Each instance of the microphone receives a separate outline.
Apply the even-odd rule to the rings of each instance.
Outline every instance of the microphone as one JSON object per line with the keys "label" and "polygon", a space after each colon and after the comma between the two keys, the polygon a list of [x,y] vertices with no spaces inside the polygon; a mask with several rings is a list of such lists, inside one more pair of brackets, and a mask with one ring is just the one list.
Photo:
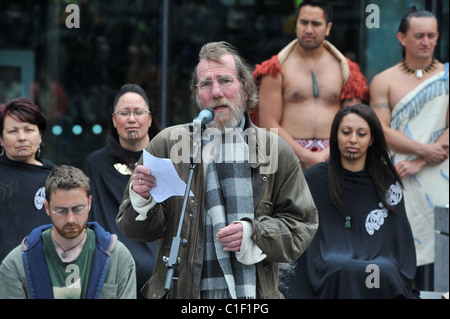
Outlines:
{"label": "microphone", "polygon": [[211,122],[215,118],[215,113],[214,109],[208,107],[200,111],[199,115],[189,124],[189,129],[192,134],[193,142],[193,151],[190,156],[191,161],[191,165],[194,163],[199,163],[201,160],[201,153],[202,135],[206,124]]}
{"label": "microphone", "polygon": [[214,109],[208,107],[208,108],[203,109],[193,121],[200,121],[201,127],[203,127],[214,119],[215,115],[215,113]]}

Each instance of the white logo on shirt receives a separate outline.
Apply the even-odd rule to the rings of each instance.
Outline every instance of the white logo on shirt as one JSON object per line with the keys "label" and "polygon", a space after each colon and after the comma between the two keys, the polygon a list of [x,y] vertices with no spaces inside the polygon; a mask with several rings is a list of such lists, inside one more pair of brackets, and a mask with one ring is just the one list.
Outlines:
{"label": "white logo on shirt", "polygon": [[44,205],[45,197],[45,187],[40,187],[35,194],[34,200],[34,204],[37,209],[40,210],[41,210]]}
{"label": "white logo on shirt", "polygon": [[[375,231],[380,229],[380,227],[384,224],[384,220],[388,215],[388,211],[380,201],[379,205],[380,209],[372,210],[368,215],[366,219],[365,225],[367,232],[371,235],[373,235]],[[387,202],[392,206],[397,205],[402,199],[402,188],[398,181],[397,181],[395,185],[391,185],[386,195]]]}

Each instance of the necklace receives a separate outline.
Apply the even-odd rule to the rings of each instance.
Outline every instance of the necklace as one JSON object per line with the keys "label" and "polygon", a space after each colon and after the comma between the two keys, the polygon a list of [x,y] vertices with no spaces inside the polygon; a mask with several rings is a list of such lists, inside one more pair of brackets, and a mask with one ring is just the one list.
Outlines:
{"label": "necklace", "polygon": [[359,180],[359,181],[354,194],[351,206],[348,207],[348,210],[346,206],[347,215],[346,213],[344,228],[347,230],[350,230],[351,228],[351,217],[349,213],[350,211],[350,209],[352,209],[358,194],[359,188],[360,187],[363,176],[362,173]]}
{"label": "necklace", "polygon": [[419,69],[415,70],[410,68],[407,64],[405,59],[399,62],[400,67],[401,67],[403,72],[411,75],[415,74],[415,76],[419,79],[421,79],[425,73],[431,72],[435,70],[435,64],[437,63],[437,59],[433,58],[432,61],[429,66],[423,69]]}
{"label": "necklace", "polygon": [[311,67],[309,64],[303,57],[299,50],[299,54],[300,56],[308,66],[311,72],[313,88],[313,95],[316,99],[319,95],[319,92],[317,83],[316,74],[314,71],[315,68],[317,64],[320,60],[323,54],[323,50],[320,56],[317,60],[312,68]]}
{"label": "necklace", "polygon": [[74,246],[68,249],[64,250],[64,247],[63,249],[51,235],[51,237],[53,241],[57,246],[63,250],[63,252],[61,254],[61,258],[65,259],[66,258],[68,257],[68,253],[67,252],[75,248],[79,245],[80,245],[83,240],[85,239],[87,233],[85,228],[84,230],[84,235],[82,239]]}

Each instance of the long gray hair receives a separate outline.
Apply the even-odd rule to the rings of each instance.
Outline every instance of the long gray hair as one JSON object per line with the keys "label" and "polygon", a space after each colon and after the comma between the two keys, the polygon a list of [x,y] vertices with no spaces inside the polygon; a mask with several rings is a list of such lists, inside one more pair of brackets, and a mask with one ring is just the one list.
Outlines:
{"label": "long gray hair", "polygon": [[[236,72],[243,89],[243,91],[247,97],[246,104],[246,110],[249,111],[257,107],[258,101],[258,90],[250,67],[244,59],[239,54],[234,46],[224,41],[218,42],[211,42],[204,45],[199,53],[199,62],[205,59],[217,62],[223,64],[222,56],[226,54],[232,55],[234,59],[236,68]],[[191,89],[193,101],[196,101],[196,97],[198,93],[197,89],[198,77],[197,73],[199,64],[198,63],[192,74],[191,83]]]}

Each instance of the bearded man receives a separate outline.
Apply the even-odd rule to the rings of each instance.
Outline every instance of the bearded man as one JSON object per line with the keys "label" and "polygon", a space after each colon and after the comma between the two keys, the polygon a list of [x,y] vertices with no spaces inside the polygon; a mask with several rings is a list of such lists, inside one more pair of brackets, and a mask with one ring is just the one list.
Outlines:
{"label": "bearded man", "polygon": [[[180,237],[187,240],[185,247],[180,247],[176,295],[173,288],[166,292],[167,266],[163,260],[163,256],[169,256],[172,240],[176,234],[183,200],[183,196],[173,196],[158,204],[151,194],[152,189],[158,187],[158,182],[150,169],[143,166],[142,157],[128,183],[116,222],[124,235],[144,241],[159,241],[157,261],[153,275],[143,289],[143,294],[149,298],[181,298],[200,299],[245,298],[283,298],[278,289],[278,262],[294,262],[307,248],[318,227],[317,211],[306,183],[297,157],[287,143],[271,132],[258,128],[251,123],[247,110],[257,105],[257,88],[250,69],[233,46],[225,42],[215,42],[204,45],[199,54],[199,62],[193,73],[191,84],[194,99],[199,109],[212,108],[215,112],[215,118],[207,125],[202,137],[202,160],[193,174],[191,190],[194,195],[188,202]],[[145,149],[155,157],[168,158],[175,153],[171,150],[180,143],[186,143],[180,150],[193,149],[195,131],[191,134],[188,123],[165,129],[154,138]],[[183,181],[187,181],[191,165],[190,161],[182,161],[171,157],[177,172]],[[227,134],[231,131],[233,139],[227,139]],[[211,142],[216,147],[209,147]]]}

